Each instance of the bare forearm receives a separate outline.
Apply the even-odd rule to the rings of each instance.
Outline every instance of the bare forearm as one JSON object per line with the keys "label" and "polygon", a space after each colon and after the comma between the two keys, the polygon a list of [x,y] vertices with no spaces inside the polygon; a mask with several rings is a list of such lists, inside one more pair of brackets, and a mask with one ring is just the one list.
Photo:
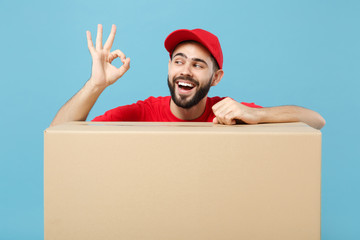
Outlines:
{"label": "bare forearm", "polygon": [[321,129],[325,125],[325,121],[323,117],[318,113],[312,110],[297,106],[280,106],[276,107],[271,107],[259,109],[260,123],[283,122],[303,122],[316,129]]}
{"label": "bare forearm", "polygon": [[77,93],[65,104],[61,108],[53,120],[50,126],[52,126],[66,122],[73,121],[85,121],[90,111],[98,98],[104,89],[105,88],[101,88],[93,86],[89,80],[81,90]]}

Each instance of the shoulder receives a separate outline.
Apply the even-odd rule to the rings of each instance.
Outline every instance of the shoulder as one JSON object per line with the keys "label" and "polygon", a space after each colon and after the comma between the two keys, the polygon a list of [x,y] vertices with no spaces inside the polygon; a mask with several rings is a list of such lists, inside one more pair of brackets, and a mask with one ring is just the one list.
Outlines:
{"label": "shoulder", "polygon": [[164,96],[166,97],[161,96],[157,97],[150,96],[150,97],[144,100],[143,100],[136,102],[136,104],[141,105],[145,105],[150,107],[154,107],[159,106],[168,105],[170,101],[170,96]]}
{"label": "shoulder", "polygon": [[138,102],[153,103],[159,103],[170,100],[170,96],[160,96],[156,97],[150,96],[150,97],[142,101],[138,101]]}
{"label": "shoulder", "polygon": [[[227,97],[220,97],[216,96],[214,97],[208,97],[208,104],[211,106],[215,105],[218,102],[225,99],[225,98],[229,98]],[[262,108],[262,106],[258,105],[253,102],[250,103],[246,102],[241,102],[241,104],[242,104],[249,107],[256,108]]]}
{"label": "shoulder", "polygon": [[218,102],[226,98],[227,97],[222,97],[217,96],[213,97],[208,97],[207,102],[208,105],[212,106],[216,104]]}

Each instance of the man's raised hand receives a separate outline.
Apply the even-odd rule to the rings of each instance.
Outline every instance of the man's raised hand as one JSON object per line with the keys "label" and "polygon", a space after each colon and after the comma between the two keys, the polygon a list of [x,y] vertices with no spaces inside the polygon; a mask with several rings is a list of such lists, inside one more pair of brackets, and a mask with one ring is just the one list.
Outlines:
{"label": "man's raised hand", "polygon": [[[110,52],[115,36],[116,30],[116,26],[112,25],[111,32],[105,44],[102,46],[102,40],[103,28],[101,24],[98,24],[97,34],[95,48],[92,40],[90,31],[86,31],[87,37],[87,41],[89,50],[92,57],[92,73],[91,77],[89,81],[94,87],[105,88],[110,85],[116,82],[130,67],[130,58],[126,58],[125,54],[118,49]],[[111,64],[113,60],[119,57],[123,65],[119,69]]]}

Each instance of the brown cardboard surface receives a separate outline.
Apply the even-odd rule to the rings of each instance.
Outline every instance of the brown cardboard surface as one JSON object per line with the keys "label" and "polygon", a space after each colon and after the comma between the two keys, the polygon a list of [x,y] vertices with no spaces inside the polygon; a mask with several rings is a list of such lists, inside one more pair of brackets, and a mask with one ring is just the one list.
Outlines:
{"label": "brown cardboard surface", "polygon": [[301,123],[223,126],[210,123],[140,123],[130,122],[102,123],[73,122],[46,129],[45,135],[44,189],[45,219],[45,240],[65,239],[148,239],[158,240],[167,239],[178,240],[261,239],[293,239],[320,239],[321,132]]}

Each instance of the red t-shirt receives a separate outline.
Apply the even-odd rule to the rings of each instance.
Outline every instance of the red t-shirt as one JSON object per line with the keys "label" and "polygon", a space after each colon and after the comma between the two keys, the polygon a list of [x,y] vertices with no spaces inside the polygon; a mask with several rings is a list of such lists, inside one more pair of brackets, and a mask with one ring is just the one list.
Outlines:
{"label": "red t-shirt", "polygon": [[[153,122],[212,122],[215,116],[212,110],[212,106],[218,102],[224,99],[220,97],[209,97],[208,96],[204,113],[198,118],[193,120],[183,120],[178,118],[171,113],[170,107],[170,103],[171,97],[168,96],[164,97],[150,97],[143,101],[139,101],[136,103],[129,105],[121,106],[110,110],[106,112],[103,115],[95,117],[92,121],[130,121]],[[250,103],[240,102],[249,107],[258,108],[262,107],[254,104],[255,103]]]}

